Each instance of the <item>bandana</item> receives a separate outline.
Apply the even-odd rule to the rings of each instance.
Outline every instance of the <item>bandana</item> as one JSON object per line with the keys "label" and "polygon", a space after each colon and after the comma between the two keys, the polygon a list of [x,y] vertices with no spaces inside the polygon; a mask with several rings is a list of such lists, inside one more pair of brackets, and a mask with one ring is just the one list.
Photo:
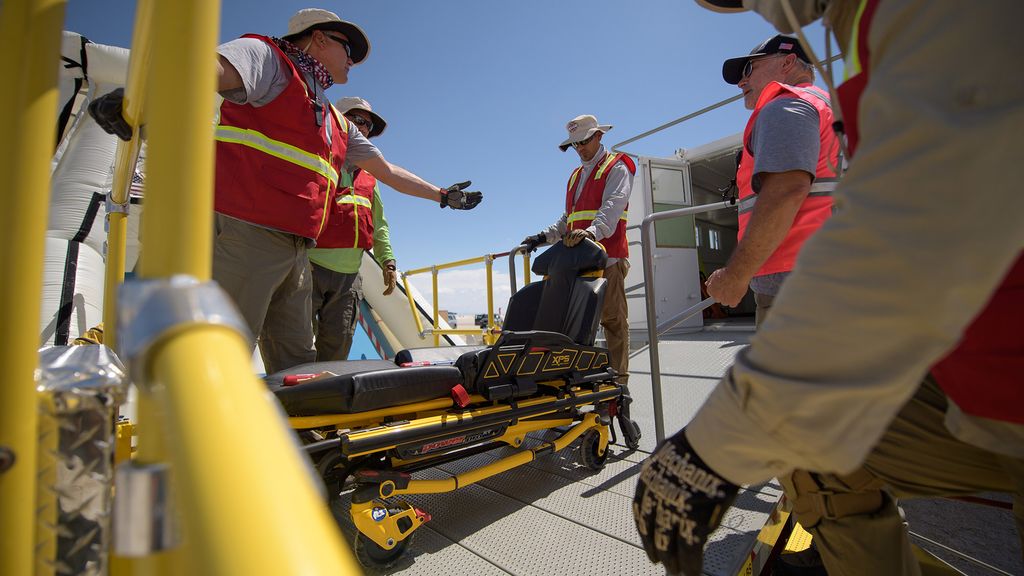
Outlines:
{"label": "bandana", "polygon": [[295,60],[299,68],[304,72],[313,76],[324,90],[330,88],[334,82],[332,77],[323,64],[307,53],[303,51],[297,46],[286,40],[274,37],[272,39],[281,50],[287,55]]}

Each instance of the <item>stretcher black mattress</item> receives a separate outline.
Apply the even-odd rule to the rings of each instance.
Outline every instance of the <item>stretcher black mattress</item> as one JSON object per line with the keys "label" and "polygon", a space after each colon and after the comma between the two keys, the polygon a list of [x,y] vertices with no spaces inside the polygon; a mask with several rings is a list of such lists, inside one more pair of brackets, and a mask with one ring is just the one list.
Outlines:
{"label": "stretcher black mattress", "polygon": [[[302,365],[269,376],[265,379],[289,416],[309,416],[336,413],[355,413],[429,400],[448,396],[454,386],[462,382],[462,373],[455,366],[426,366],[399,368],[393,362],[382,360],[362,360],[341,362],[324,362]],[[289,386],[284,385],[285,376],[293,374],[322,374],[325,370],[338,375],[304,382]]]}

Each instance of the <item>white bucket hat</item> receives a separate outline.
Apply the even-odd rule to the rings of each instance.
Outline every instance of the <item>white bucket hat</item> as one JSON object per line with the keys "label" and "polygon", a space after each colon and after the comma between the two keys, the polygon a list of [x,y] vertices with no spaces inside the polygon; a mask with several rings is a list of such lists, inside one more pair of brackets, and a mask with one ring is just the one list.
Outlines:
{"label": "white bucket hat", "polygon": [[574,143],[584,140],[588,138],[598,131],[604,133],[613,128],[613,125],[599,125],[597,119],[592,115],[581,115],[568,122],[566,126],[569,135],[568,138],[559,145],[560,150],[564,152],[570,146]]}
{"label": "white bucket hat", "polygon": [[328,30],[335,30],[344,34],[348,38],[353,64],[358,64],[365,60],[370,50],[370,44],[366,35],[360,27],[353,23],[342,20],[338,15],[330,11],[316,8],[308,8],[297,11],[289,20],[287,32],[283,39],[291,41],[311,29]]}
{"label": "white bucket hat", "polygon": [[368,113],[371,117],[373,123],[373,127],[366,137],[371,138],[380,135],[385,129],[387,124],[384,119],[373,111],[369,102],[362,98],[352,96],[339,99],[334,105],[342,115],[352,110],[362,110]]}

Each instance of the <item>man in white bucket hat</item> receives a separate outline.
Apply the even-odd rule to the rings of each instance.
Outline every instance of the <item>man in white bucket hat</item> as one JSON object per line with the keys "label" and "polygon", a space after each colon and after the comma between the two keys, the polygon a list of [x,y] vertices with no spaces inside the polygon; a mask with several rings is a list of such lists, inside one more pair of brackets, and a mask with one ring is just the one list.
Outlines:
{"label": "man in white bucket hat", "polygon": [[[391,244],[388,224],[384,216],[379,187],[375,178],[357,166],[354,171],[342,173],[339,189],[327,227],[317,240],[317,247],[309,250],[312,278],[312,317],[317,361],[347,360],[352,345],[362,293],[362,280],[359,273],[364,251],[371,250],[382,271],[386,296],[393,292],[397,283],[396,261]],[[369,139],[380,135],[386,128],[386,121],[373,110],[369,102],[359,97],[345,97],[336,102],[337,110]]]}
{"label": "man in white bucket hat", "polygon": [[[218,91],[223,97],[216,134],[215,226],[213,277],[233,299],[258,342],[268,374],[315,360],[311,315],[311,285],[307,250],[324,230],[342,171],[357,165],[399,192],[437,202],[442,208],[471,209],[481,201],[481,193],[464,191],[469,181],[442,189],[385,160],[379,150],[337,113],[323,93],[335,83],[347,83],[349,68],[366,60],[371,45],[361,28],[324,9],[306,8],[291,16],[284,38],[250,34],[218,46]],[[121,116],[123,92],[113,92],[96,100],[90,110],[100,126],[124,139],[130,138],[131,128]]]}
{"label": "man in white bucket hat", "polygon": [[607,284],[601,318],[612,366],[618,373],[618,382],[625,385],[628,379],[629,334],[624,282],[629,268],[627,243],[625,233],[628,204],[636,165],[628,155],[607,152],[602,143],[602,136],[613,126],[600,124],[594,115],[580,115],[568,122],[566,126],[568,137],[558,146],[564,153],[571,145],[579,155],[582,164],[571,173],[566,190],[565,210],[558,220],[542,232],[527,238],[523,241],[531,250],[539,245],[563,240],[567,247],[577,246],[584,238],[600,242],[608,254],[608,263],[604,274]]}

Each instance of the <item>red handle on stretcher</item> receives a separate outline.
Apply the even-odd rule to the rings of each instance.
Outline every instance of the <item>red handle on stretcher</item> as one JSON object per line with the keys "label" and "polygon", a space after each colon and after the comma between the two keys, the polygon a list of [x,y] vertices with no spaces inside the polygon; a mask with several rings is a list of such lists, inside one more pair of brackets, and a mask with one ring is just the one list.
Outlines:
{"label": "red handle on stretcher", "polygon": [[300,383],[306,380],[309,380],[318,376],[318,374],[292,374],[284,376],[283,385],[286,386],[292,386]]}

